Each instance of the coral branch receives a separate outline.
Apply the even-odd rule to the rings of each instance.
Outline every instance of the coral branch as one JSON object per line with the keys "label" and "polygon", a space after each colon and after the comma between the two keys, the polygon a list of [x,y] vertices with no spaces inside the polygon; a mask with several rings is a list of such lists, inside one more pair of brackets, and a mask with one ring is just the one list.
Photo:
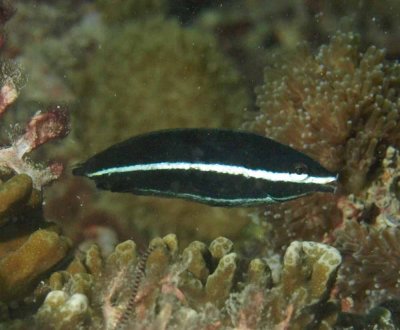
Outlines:
{"label": "coral branch", "polygon": [[145,274],[145,269],[147,260],[149,256],[155,248],[154,246],[150,246],[140,259],[136,267],[135,272],[133,283],[132,292],[130,297],[127,303],[123,313],[118,317],[116,322],[115,329],[123,329],[126,325],[128,321],[130,316],[134,313],[136,298],[138,292],[139,286]]}
{"label": "coral branch", "polygon": [[[67,111],[57,108],[47,112],[35,114],[27,126],[25,134],[12,143],[10,147],[0,149],[0,167],[5,167],[13,170],[18,174],[25,173],[29,175],[32,179],[34,187],[39,190],[44,186],[56,179],[61,175],[63,168],[62,164],[56,163],[51,164],[46,168],[39,168],[25,159],[24,156],[41,145],[49,141],[66,136],[69,130]],[[4,108],[9,104],[8,101],[12,100],[13,93],[9,91],[10,96],[4,95],[2,104],[6,104]],[[4,86],[2,90],[7,89]]]}
{"label": "coral branch", "polygon": [[7,110],[8,106],[14,102],[18,95],[15,85],[11,79],[8,79],[2,87],[0,91],[0,116],[3,115],[6,110]]}
{"label": "coral branch", "polygon": [[38,112],[35,114],[26,127],[26,133],[14,143],[14,147],[15,147],[19,156],[21,157],[26,154],[37,148],[41,145],[51,140],[64,137],[69,133],[68,116],[66,111],[58,107],[49,111],[44,113]]}

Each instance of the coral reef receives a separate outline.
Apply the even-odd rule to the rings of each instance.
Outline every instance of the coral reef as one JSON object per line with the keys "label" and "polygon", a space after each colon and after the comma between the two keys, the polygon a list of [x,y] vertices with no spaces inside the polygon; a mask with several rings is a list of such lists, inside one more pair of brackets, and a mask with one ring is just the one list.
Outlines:
{"label": "coral reef", "polygon": [[352,310],[359,312],[367,309],[384,299],[398,298],[400,294],[400,283],[398,277],[400,270],[399,256],[400,252],[398,244],[400,238],[399,219],[400,206],[398,195],[400,171],[400,160],[399,151],[390,146],[382,163],[382,171],[363,195],[358,197],[351,195],[340,200],[338,205],[343,214],[343,223],[335,232],[336,239],[334,244],[341,252],[344,258],[343,266],[340,271],[339,279],[340,293],[342,297],[352,299]]}
{"label": "coral reef", "polygon": [[[321,243],[293,241],[286,251],[283,260],[280,281],[271,285],[271,280],[266,276],[265,269],[266,265],[260,260],[256,259],[251,262],[249,269],[250,278],[249,284],[242,292],[231,296],[230,315],[236,328],[255,329],[287,329],[304,329],[312,326],[318,329],[330,328],[335,324],[338,311],[335,301],[329,298],[341,259],[339,252],[334,248]],[[265,281],[270,288],[265,290]]]}
{"label": "coral reef", "polygon": [[260,109],[248,126],[254,130],[306,153],[331,170],[340,173],[344,187],[349,192],[358,192],[364,187],[374,166],[378,160],[382,144],[398,143],[399,137],[396,127],[400,123],[399,105],[400,64],[386,61],[384,51],[371,46],[365,53],[360,53],[357,35],[337,33],[331,40],[329,45],[320,47],[316,55],[305,49],[300,49],[291,57],[280,61],[277,57],[273,66],[265,71],[265,84],[258,89],[257,103]]}
{"label": "coral reef", "polygon": [[[66,112],[57,107],[57,108],[44,113],[38,112],[33,116],[27,125],[24,134],[13,141],[9,147],[4,147],[0,149],[0,175],[9,174],[10,170],[17,174],[26,174],[30,176],[33,185],[35,189],[39,189],[54,180],[58,178],[61,174],[63,167],[60,163],[54,163],[45,168],[41,168],[26,160],[26,155],[39,147],[49,141],[64,137],[69,133],[68,118]],[[3,73],[3,85],[0,91],[0,117],[5,113],[7,109],[16,99],[18,94],[17,89],[12,77]],[[9,187],[14,187],[11,183]]]}
{"label": "coral reef", "polygon": [[[70,102],[74,104],[72,132],[61,150],[47,148],[45,157],[52,158],[54,153],[68,166],[118,141],[136,134],[158,128],[185,126],[225,126],[236,127],[241,119],[243,109],[251,103],[234,64],[220,50],[213,36],[194,27],[184,27],[173,19],[168,19],[161,13],[162,1],[129,1],[137,15],[134,20],[106,20],[101,14],[106,2],[98,1],[91,6],[80,3],[53,5],[47,2],[34,3],[26,1],[16,3],[17,10],[15,18],[8,25],[9,32],[8,54],[20,62],[29,78],[20,97],[24,116],[29,116],[28,108],[37,108],[37,101],[42,105]],[[106,194],[98,195],[95,190],[83,182],[66,177],[64,181],[46,190],[45,217],[61,223],[72,239],[79,242],[94,235],[90,230],[97,226],[117,233],[117,239],[122,240],[132,237],[139,241],[147,241],[156,235],[164,235],[170,232],[176,233],[185,244],[189,243],[193,238],[209,240],[223,234],[232,239],[239,236],[241,230],[247,222],[246,211],[237,210],[212,209],[180,201],[162,201],[158,199]],[[146,11],[150,6],[156,15],[141,15],[142,10]],[[122,9],[112,2],[115,11]],[[59,207],[60,203],[67,205],[64,209]],[[103,128],[100,135],[97,124]],[[6,119],[14,123],[16,118]],[[73,14],[68,6],[74,7]]]}
{"label": "coral reef", "polygon": [[90,316],[90,312],[88,304],[88,300],[86,296],[78,293],[68,296],[65,292],[58,290],[54,290],[47,295],[43,304],[37,313],[38,323],[38,327],[45,329],[56,329],[60,330],[65,329],[77,329],[76,325],[84,326]]}
{"label": "coral reef", "polygon": [[[37,112],[27,125],[25,131],[21,136],[12,138],[11,145],[0,148],[0,289],[0,300],[2,304],[20,300],[30,293],[40,279],[66,257],[71,247],[70,240],[60,234],[59,229],[49,223],[44,222],[40,216],[42,203],[41,189],[60,176],[63,168],[61,164],[55,163],[45,166],[34,163],[26,156],[42,145],[55,139],[64,137],[68,132],[68,120],[64,111],[56,109],[43,113]],[[10,74],[5,68],[11,68],[11,64],[3,65],[0,80],[2,84],[0,91],[0,118],[4,115],[6,111],[18,96],[16,75]],[[2,307],[4,313],[6,308]]]}
{"label": "coral reef", "polygon": [[[62,170],[62,166],[56,162],[48,167],[40,167],[28,160],[25,154],[50,140],[63,136],[67,129],[64,115],[60,115],[55,112],[50,112],[35,115],[28,125],[25,134],[15,140],[11,145],[0,150],[0,224],[1,228],[0,241],[0,301],[5,302],[21,299],[31,291],[41,277],[66,257],[71,245],[70,241],[61,235],[58,229],[48,223],[43,222],[40,216],[42,203],[41,188],[59,176]],[[0,93],[0,97],[5,101],[4,91],[8,89],[3,87]]]}
{"label": "coral reef", "polygon": [[[385,321],[396,324],[397,310],[383,312],[378,306],[388,299],[397,299],[399,295],[397,278],[399,250],[396,243],[399,237],[398,158],[399,137],[397,127],[400,123],[399,103],[400,71],[399,63],[386,60],[384,51],[371,47],[360,53],[357,35],[337,33],[332,39],[329,45],[320,47],[315,55],[303,46],[294,53],[276,60],[275,64],[265,71],[265,84],[258,89],[258,104],[260,109],[247,124],[248,127],[291,146],[308,154],[339,174],[340,187],[336,196],[316,195],[283,205],[268,206],[258,214],[262,239],[262,250],[271,256],[271,251],[282,252],[294,238],[328,243],[339,250],[343,258],[335,291],[341,302],[342,311],[347,312],[354,325],[359,321],[363,324],[378,324]],[[361,316],[371,310],[371,315]]]}
{"label": "coral reef", "polygon": [[307,240],[328,243],[332,241],[332,230],[342,223],[342,218],[340,212],[337,207],[337,197],[333,195],[321,194],[316,194],[297,200],[291,201],[281,205],[277,204],[268,205],[263,208],[258,210],[253,217],[254,221],[259,227],[261,234],[258,235],[262,237],[264,251],[272,250],[281,251],[287,248],[291,241],[296,240]]}
{"label": "coral reef", "polygon": [[195,24],[215,34],[223,48],[239,63],[248,86],[258,86],[262,81],[262,71],[265,66],[275,61],[268,56],[273,51],[291,51],[300,43],[306,42],[314,49],[327,42],[335,32],[339,30],[356,33],[362,35],[361,43],[363,48],[373,45],[387,50],[387,56],[394,60],[400,56],[398,19],[399,3],[395,0],[387,0],[379,2],[368,0],[362,1],[320,0],[287,0],[276,2],[271,2],[264,0],[245,1],[241,0],[226,1],[217,9],[212,7],[200,12],[195,19]]}
{"label": "coral reef", "polygon": [[[20,117],[31,117],[25,129],[14,129],[8,143],[2,129],[0,158],[0,328],[13,329],[233,329],[393,329],[400,328],[399,275],[400,139],[400,63],[387,60],[398,56],[398,28],[394,3],[351,2],[340,4],[336,1],[284,1],[267,6],[264,0],[224,1],[221,10],[209,2],[187,1],[187,8],[211,8],[207,11],[179,12],[186,25],[178,24],[176,5],[164,0],[111,2],[100,0],[78,2],[18,1],[15,21],[9,26],[10,42],[2,54],[19,60],[29,70],[24,91],[19,90],[23,80],[7,61],[0,71],[0,112],[2,128]],[[339,175],[340,186],[336,195],[318,194],[287,203],[253,210],[228,210],[198,206],[185,202],[96,193],[88,184],[70,177],[42,196],[43,188],[60,175],[62,168],[58,163],[41,165],[33,161],[36,148],[47,160],[60,153],[67,164],[81,159],[115,142],[144,131],[175,126],[216,126],[235,127],[241,124],[242,109],[251,109],[246,89],[260,81],[260,69],[266,62],[265,83],[256,91],[258,110],[247,115],[245,127],[305,152]],[[61,101],[76,101],[72,142],[60,151],[44,153],[41,146],[68,133],[66,113],[53,105],[50,111],[33,114],[39,105],[57,104]],[[336,17],[348,15],[339,23],[367,31],[360,37],[354,33],[335,33],[326,45],[312,49],[337,28]],[[13,12],[0,3],[0,25]],[[59,227],[43,220],[42,202],[46,204],[46,217],[61,224],[66,238]],[[294,47],[298,40],[313,38],[311,46]],[[15,111],[6,111],[17,99],[22,100]],[[245,227],[250,212],[257,225]],[[388,52],[369,45],[372,39],[378,47],[388,46]],[[277,52],[273,57],[265,53],[273,48]],[[73,255],[70,238],[77,244]],[[141,255],[138,246],[149,246]]]}
{"label": "coral reef", "polygon": [[[244,275],[239,272],[239,259],[233,251],[233,243],[225,238],[219,237],[208,246],[200,242],[192,242],[180,255],[175,235],[168,235],[163,238],[156,238],[150,242],[148,250],[143,257],[138,256],[136,245],[133,241],[121,242],[107,258],[103,258],[97,246],[92,246],[82,255],[75,258],[65,271],[56,272],[36,290],[36,300],[44,300],[34,317],[35,325],[43,329],[69,329],[73,328],[102,329],[228,329],[233,327],[246,329],[279,328],[303,329],[311,324],[325,327],[334,324],[338,313],[337,302],[330,297],[341,257],[336,249],[320,243],[294,241],[287,250],[277,280],[272,279],[269,265],[261,259],[253,259],[248,265]],[[17,321],[6,321],[0,325],[13,325]]]}
{"label": "coral reef", "polygon": [[[249,120],[245,126],[304,152],[339,174],[340,184],[339,193],[355,193],[361,197],[379,171],[386,146],[390,144],[397,146],[399,136],[396,127],[400,122],[399,101],[400,68],[398,63],[384,60],[384,51],[371,47],[364,53],[359,51],[358,35],[337,33],[332,39],[329,45],[320,47],[315,55],[303,45],[297,51],[275,59],[274,65],[265,69],[265,84],[258,89],[258,104],[260,108]],[[258,222],[264,228],[259,236],[267,237],[263,244],[268,252],[271,248],[277,251],[287,246],[293,239],[303,239],[331,243],[335,241],[333,232],[343,221],[341,213],[337,207],[338,197],[318,194],[311,197],[276,206],[267,206],[258,216]]]}

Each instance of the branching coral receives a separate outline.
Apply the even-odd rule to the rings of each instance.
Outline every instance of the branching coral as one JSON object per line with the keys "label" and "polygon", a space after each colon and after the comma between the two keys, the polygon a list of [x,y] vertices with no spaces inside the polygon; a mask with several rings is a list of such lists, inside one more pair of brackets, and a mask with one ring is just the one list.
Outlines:
{"label": "branching coral", "polygon": [[[201,242],[192,242],[180,255],[175,235],[153,239],[144,258],[139,258],[133,240],[120,243],[111,255],[104,259],[97,247],[93,246],[82,256],[75,259],[65,271],[54,273],[35,294],[47,296],[35,317],[36,323],[45,328],[49,326],[56,329],[64,329],[66,324],[70,327],[85,327],[89,329],[193,329],[230,329],[234,327],[242,329],[284,328],[301,329],[313,325],[326,326],[335,324],[339,306],[330,297],[341,258],[337,250],[324,244],[294,241],[285,253],[280,275],[273,281],[268,263],[261,259],[253,259],[249,264],[244,276],[238,272],[239,264],[243,263],[233,251],[233,243],[221,236],[208,246]],[[79,310],[70,307],[75,305],[83,306]]]}
{"label": "branching coral", "polygon": [[[62,165],[57,163],[41,168],[27,159],[27,154],[47,142],[66,135],[68,131],[68,122],[65,112],[57,109],[44,113],[38,113],[30,120],[23,135],[13,140],[9,147],[0,148],[0,289],[0,300],[5,312],[8,308],[4,304],[22,300],[37,284],[40,278],[65,258],[71,246],[70,241],[61,235],[58,229],[48,223],[43,222],[39,215],[42,203],[40,191],[42,187],[58,177],[62,170]],[[18,95],[15,78],[12,74],[7,74],[3,66],[1,74],[2,86],[0,90],[0,117],[2,117],[11,104],[15,101]],[[0,9],[4,6],[0,3]]]}
{"label": "branching coral", "polygon": [[247,284],[241,292],[232,294],[227,305],[229,314],[235,327],[242,329],[302,329],[314,327],[319,329],[330,328],[335,324],[338,310],[333,300],[329,301],[329,296],[332,289],[337,270],[341,262],[341,257],[337,250],[324,244],[309,242],[294,241],[286,251],[283,261],[280,279],[272,284],[266,264],[260,260],[254,259],[249,267]]}
{"label": "branching coral", "polygon": [[[35,188],[40,190],[42,186],[47,184],[60,176],[63,168],[60,163],[54,163],[46,168],[41,169],[31,163],[24,158],[28,154],[32,151],[48,141],[63,137],[69,132],[68,123],[66,112],[59,109],[55,109],[45,113],[37,113],[26,126],[25,134],[18,138],[8,147],[0,149],[0,169],[10,169],[18,174],[25,173],[31,177]],[[0,116],[5,112],[9,105],[13,103],[17,97],[17,91],[15,85],[12,80],[7,79],[0,91]]]}
{"label": "branching coral", "polygon": [[54,163],[45,168],[40,168],[27,161],[24,156],[41,145],[49,141],[60,137],[64,137],[68,132],[67,118],[64,111],[56,110],[43,113],[37,113],[27,125],[25,134],[12,143],[10,147],[1,149],[0,152],[0,166],[11,169],[17,173],[26,173],[32,178],[34,187],[39,190],[44,186],[56,179],[61,175],[63,168],[62,164],[58,163]]}
{"label": "branching coral", "polygon": [[[35,115],[27,126],[25,134],[15,140],[10,147],[0,149],[0,178],[6,182],[0,182],[0,223],[1,227],[0,246],[0,300],[6,302],[21,299],[35,286],[39,278],[63,259],[67,254],[71,245],[68,239],[53,230],[47,230],[49,225],[42,222],[37,214],[41,209],[41,201],[40,189],[61,174],[62,168],[61,164],[53,164],[46,168],[40,168],[27,160],[25,155],[37,147],[48,141],[66,134],[67,128],[65,114],[58,111],[49,112]],[[0,91],[1,109],[0,113],[4,113],[5,108],[16,98],[16,91],[12,83],[8,82]],[[28,221],[37,221],[32,226]],[[12,223],[11,219],[20,221]]]}
{"label": "branching coral", "polygon": [[265,83],[258,91],[257,105],[261,108],[254,119],[250,121],[248,127],[254,130],[306,153],[328,168],[341,173],[342,181],[347,191],[358,192],[370,178],[368,176],[379,158],[380,146],[390,143],[398,143],[399,135],[396,127],[400,122],[399,107],[400,63],[384,61],[385,52],[372,46],[365,52],[360,52],[357,35],[338,33],[331,40],[329,45],[320,47],[316,55],[304,48],[297,51],[294,56],[281,60],[275,57],[273,66],[265,70]]}
{"label": "branching coral", "polygon": [[[125,268],[120,269],[115,279],[113,278],[104,297],[103,310],[103,316],[105,320],[107,328],[118,329],[124,328],[129,321],[130,318],[134,317],[136,303],[136,299],[141,282],[145,274],[144,275],[147,260],[152,251],[153,251],[155,247],[154,245],[149,247],[145,253],[141,257],[134,269],[130,269],[129,271]],[[130,293],[124,304],[119,301],[117,303],[115,295],[119,292],[126,289],[122,287],[127,280],[122,278],[131,272],[133,272],[133,281],[129,283],[127,288]],[[119,245],[117,249],[124,250],[126,245],[130,257],[133,257],[134,247],[133,242],[128,241],[123,244]],[[113,306],[119,304],[120,312]]]}

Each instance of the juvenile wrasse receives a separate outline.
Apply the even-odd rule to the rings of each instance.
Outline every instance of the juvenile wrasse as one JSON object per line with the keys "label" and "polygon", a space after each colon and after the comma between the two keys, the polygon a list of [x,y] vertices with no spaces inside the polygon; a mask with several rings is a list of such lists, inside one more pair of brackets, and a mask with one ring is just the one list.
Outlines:
{"label": "juvenile wrasse", "polygon": [[118,192],[128,192],[139,195],[152,195],[186,199],[214,206],[250,206],[273,202],[283,202],[316,192],[334,192],[335,188],[336,176],[306,155],[271,139],[249,132],[220,129],[207,129],[197,128],[164,130],[143,134],[114,145],[90,158],[72,170],[74,175],[85,176],[93,180],[98,188]]}

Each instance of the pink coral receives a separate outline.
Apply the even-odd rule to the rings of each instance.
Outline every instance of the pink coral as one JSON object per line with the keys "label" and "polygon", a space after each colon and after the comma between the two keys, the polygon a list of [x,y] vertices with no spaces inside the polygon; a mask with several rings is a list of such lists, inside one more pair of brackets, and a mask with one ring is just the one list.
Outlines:
{"label": "pink coral", "polygon": [[0,91],[0,116],[5,112],[9,105],[13,103],[17,97],[18,94],[15,86],[12,80],[11,79],[7,81],[6,81],[2,87]]}
{"label": "pink coral", "polygon": [[[69,133],[68,117],[66,111],[57,106],[56,108],[44,113],[40,112],[36,113],[27,125],[24,134],[12,142],[10,146],[0,149],[0,167],[8,168],[14,171],[18,174],[24,173],[29,175],[32,179],[34,187],[39,190],[45,185],[56,179],[61,175],[63,168],[62,164],[55,162],[45,168],[41,168],[26,159],[25,155],[47,142],[59,138],[65,137]],[[18,94],[14,84],[11,80],[7,80],[0,90],[0,117],[15,100]]]}

